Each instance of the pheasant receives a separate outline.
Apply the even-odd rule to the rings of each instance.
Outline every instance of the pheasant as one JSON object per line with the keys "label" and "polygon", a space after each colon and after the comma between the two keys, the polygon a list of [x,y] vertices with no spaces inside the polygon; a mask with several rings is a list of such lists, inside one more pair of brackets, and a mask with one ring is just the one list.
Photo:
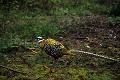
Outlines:
{"label": "pheasant", "polygon": [[45,52],[46,53],[55,59],[57,59],[65,55],[69,55],[70,54],[78,52],[76,53],[82,53],[95,56],[107,59],[115,61],[119,61],[116,59],[114,59],[107,56],[100,55],[93,53],[79,50],[70,49],[66,48],[63,44],[55,40],[50,38],[46,39],[45,39],[42,37],[37,37],[37,42],[38,40],[39,45]]}
{"label": "pheasant", "polygon": [[38,42],[40,47],[49,55],[55,59],[57,59],[63,56],[63,55],[67,55],[71,53],[71,50],[69,50],[63,45],[59,42],[53,39],[47,38],[49,39],[44,39],[41,37],[37,37]]}

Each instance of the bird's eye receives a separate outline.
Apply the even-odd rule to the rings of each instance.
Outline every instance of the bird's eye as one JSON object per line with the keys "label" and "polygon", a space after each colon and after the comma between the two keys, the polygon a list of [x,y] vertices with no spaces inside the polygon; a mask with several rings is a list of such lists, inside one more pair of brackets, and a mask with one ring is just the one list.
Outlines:
{"label": "bird's eye", "polygon": [[41,39],[37,38],[38,41]]}

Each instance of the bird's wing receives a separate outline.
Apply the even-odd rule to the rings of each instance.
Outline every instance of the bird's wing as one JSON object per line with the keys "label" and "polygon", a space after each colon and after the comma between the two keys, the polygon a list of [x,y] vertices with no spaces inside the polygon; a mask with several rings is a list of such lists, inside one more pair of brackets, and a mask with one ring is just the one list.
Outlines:
{"label": "bird's wing", "polygon": [[40,47],[44,48],[45,51],[50,53],[59,52],[63,49],[65,48],[62,44],[52,39],[48,39],[44,40],[44,41],[40,43]]}
{"label": "bird's wing", "polygon": [[63,45],[61,45],[63,44],[53,39],[47,39],[46,42],[47,43],[51,45],[58,46],[63,49],[66,47]]}

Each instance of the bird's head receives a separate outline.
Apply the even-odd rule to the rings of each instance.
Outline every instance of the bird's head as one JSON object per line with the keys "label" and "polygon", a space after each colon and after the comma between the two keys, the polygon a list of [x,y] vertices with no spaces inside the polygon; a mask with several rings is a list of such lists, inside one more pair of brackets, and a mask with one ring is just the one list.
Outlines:
{"label": "bird's head", "polygon": [[44,38],[40,36],[36,38],[38,43],[41,43],[44,39]]}

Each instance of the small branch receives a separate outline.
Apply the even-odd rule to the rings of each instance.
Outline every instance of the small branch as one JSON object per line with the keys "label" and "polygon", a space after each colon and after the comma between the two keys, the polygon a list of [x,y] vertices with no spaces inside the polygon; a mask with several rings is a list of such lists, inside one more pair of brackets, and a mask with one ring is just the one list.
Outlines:
{"label": "small branch", "polygon": [[14,72],[17,73],[23,74],[27,74],[27,73],[19,71],[17,71],[8,67],[1,65],[0,66],[2,68],[4,68]]}
{"label": "small branch", "polygon": [[23,54],[20,54],[19,56],[20,58],[23,62],[24,63],[29,67],[32,68],[32,64],[30,64],[30,63]]}

